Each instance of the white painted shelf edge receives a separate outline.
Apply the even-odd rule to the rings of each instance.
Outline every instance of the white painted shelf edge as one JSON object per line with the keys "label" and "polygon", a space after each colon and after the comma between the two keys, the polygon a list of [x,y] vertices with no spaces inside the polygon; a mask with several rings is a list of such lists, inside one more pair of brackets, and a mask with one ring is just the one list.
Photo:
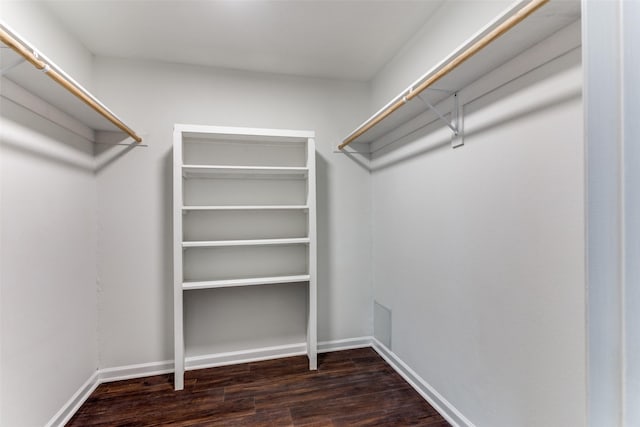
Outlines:
{"label": "white painted shelf edge", "polygon": [[192,134],[203,134],[210,138],[217,139],[221,137],[234,136],[239,136],[243,138],[252,137],[262,140],[271,137],[275,137],[281,139],[289,139],[305,141],[309,138],[315,138],[315,131],[310,131],[279,129],[255,128],[201,125],[187,124],[174,124],[174,131],[179,132],[187,136],[194,136]]}
{"label": "white painted shelf edge", "polygon": [[205,289],[231,287],[263,285],[286,283],[291,283],[306,282],[310,280],[310,275],[294,275],[292,276],[281,276],[257,278],[237,279],[221,280],[203,281],[183,282],[183,289],[186,290]]}
{"label": "white painted shelf edge", "polygon": [[183,172],[222,173],[256,173],[265,174],[269,173],[280,174],[303,174],[308,172],[308,167],[287,167],[257,166],[239,166],[217,165],[183,165],[182,168]]}
{"label": "white painted shelf edge", "polygon": [[193,206],[182,206],[183,211],[235,211],[254,210],[258,211],[263,210],[308,210],[310,206],[306,205],[249,205],[245,206],[241,205],[233,205],[225,206],[219,205],[197,206],[191,205]]}
{"label": "white painted shelf edge", "polygon": [[183,248],[204,247],[220,247],[243,246],[259,246],[278,245],[301,244],[308,244],[311,240],[307,237],[303,238],[294,238],[272,239],[237,240],[206,241],[183,241],[182,244]]}

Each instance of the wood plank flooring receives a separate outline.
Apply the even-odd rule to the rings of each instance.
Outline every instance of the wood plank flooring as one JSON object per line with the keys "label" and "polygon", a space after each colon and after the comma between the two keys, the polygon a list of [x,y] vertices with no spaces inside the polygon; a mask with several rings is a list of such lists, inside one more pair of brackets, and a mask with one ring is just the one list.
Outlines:
{"label": "wood plank flooring", "polygon": [[439,427],[450,425],[429,405],[371,348],[358,349],[319,354],[319,371],[309,371],[306,356],[228,366],[187,372],[185,376],[185,390],[177,392],[173,390],[172,374],[101,384],[70,421],[67,426],[284,426],[400,426],[407,425]]}

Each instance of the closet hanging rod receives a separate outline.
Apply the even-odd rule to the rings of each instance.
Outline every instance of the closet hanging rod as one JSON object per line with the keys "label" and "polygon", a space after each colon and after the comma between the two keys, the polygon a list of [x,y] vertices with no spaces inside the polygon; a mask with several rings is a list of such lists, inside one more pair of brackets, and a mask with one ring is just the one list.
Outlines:
{"label": "closet hanging rod", "polygon": [[405,90],[392,104],[369,119],[348,136],[337,148],[341,150],[396,111],[406,103],[416,97],[421,93],[475,54],[491,43],[496,39],[525,19],[539,8],[550,0],[532,0],[495,28],[444,65],[437,71],[433,74],[427,77],[420,83]]}
{"label": "closet hanging rod", "polygon": [[0,41],[20,55],[27,61],[75,96],[106,119],[131,137],[138,143],[142,142],[142,138],[84,89],[80,87],[74,82],[70,81],[65,75],[54,66],[41,59],[35,50],[31,48],[24,42],[18,39],[7,31],[4,27],[0,25]]}

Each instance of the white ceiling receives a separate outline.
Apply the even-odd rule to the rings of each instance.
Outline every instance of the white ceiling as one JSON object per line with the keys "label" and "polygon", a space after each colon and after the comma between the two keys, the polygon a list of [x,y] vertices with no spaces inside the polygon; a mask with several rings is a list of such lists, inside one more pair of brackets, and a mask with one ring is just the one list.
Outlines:
{"label": "white ceiling", "polygon": [[51,11],[89,50],[98,55],[157,60],[246,70],[366,81],[373,77],[419,29],[444,0],[260,0],[82,0],[45,0]]}

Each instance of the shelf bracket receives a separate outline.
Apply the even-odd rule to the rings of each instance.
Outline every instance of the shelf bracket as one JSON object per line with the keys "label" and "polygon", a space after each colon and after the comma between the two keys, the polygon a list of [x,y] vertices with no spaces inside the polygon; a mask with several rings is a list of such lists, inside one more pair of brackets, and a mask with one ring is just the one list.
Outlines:
{"label": "shelf bracket", "polygon": [[462,120],[463,112],[461,106],[460,106],[457,92],[452,92],[453,100],[453,106],[451,114],[451,120],[449,120],[430,102],[421,95],[423,94],[418,94],[417,96],[430,110],[434,112],[437,116],[452,132],[452,137],[451,142],[452,148],[456,148],[462,146],[464,143],[462,135]]}
{"label": "shelf bracket", "polygon": [[453,93],[454,98],[452,112],[452,120],[455,125],[457,132],[452,135],[451,144],[452,148],[456,148],[460,147],[464,145],[463,130],[463,105],[460,103],[459,98],[457,93]]}

